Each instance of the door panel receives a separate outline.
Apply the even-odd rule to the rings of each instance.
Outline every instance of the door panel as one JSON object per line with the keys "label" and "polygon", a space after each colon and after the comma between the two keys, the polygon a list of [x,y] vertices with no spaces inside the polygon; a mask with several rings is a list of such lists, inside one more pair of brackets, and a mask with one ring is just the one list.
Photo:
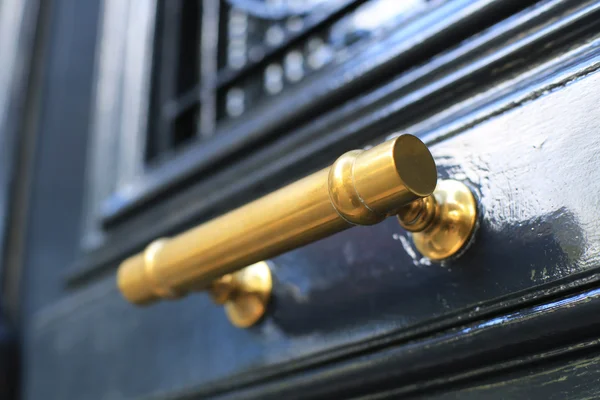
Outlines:
{"label": "door panel", "polygon": [[[206,388],[234,387],[354,354],[396,338],[407,339],[529,302],[597,279],[595,272],[600,255],[600,222],[597,218],[600,138],[593,133],[599,121],[594,109],[600,98],[600,76],[593,73],[561,85],[547,81],[548,92],[533,91],[509,110],[500,102],[483,118],[478,114],[460,117],[479,122],[453,133],[451,127],[462,120],[448,121],[445,126],[422,136],[431,144],[440,177],[463,180],[477,193],[481,221],[474,240],[459,259],[435,264],[419,256],[411,245],[410,239],[393,218],[373,227],[357,227],[274,259],[275,297],[264,323],[242,331],[230,325],[221,309],[202,294],[142,309],[127,304],[118,293],[111,274],[79,290],[36,314],[28,346],[36,361],[27,367],[33,383],[29,397],[37,398],[57,387],[69,389],[53,398],[85,398],[91,392],[97,398],[130,398],[142,395],[188,391],[200,385]],[[580,70],[597,64],[590,60]],[[52,367],[60,359],[61,369]]]}

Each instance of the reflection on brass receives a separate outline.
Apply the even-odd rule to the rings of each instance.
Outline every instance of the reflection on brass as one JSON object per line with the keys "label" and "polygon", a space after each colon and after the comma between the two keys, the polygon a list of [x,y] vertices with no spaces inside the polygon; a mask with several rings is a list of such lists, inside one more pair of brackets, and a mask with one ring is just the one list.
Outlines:
{"label": "reflection on brass", "polygon": [[218,304],[224,305],[226,313],[231,323],[237,327],[244,328],[252,326],[265,314],[272,290],[272,279],[269,266],[266,262],[262,261],[233,273],[224,275],[212,282],[208,289],[213,301]]}
{"label": "reflection on brass", "polygon": [[409,231],[413,232],[413,239],[416,247],[419,252],[430,259],[438,261],[452,256],[458,253],[468,241],[474,231],[477,215],[476,200],[467,186],[460,182],[452,180],[444,180],[439,183],[433,195],[417,200],[402,208],[398,214],[398,218],[402,227]]}
{"label": "reflection on brass", "polygon": [[176,298],[191,291],[204,290],[212,287],[217,299],[228,298],[212,282],[249,265],[310,243],[355,225],[370,225],[396,214],[404,206],[417,199],[431,195],[436,185],[437,175],[434,161],[427,147],[415,136],[403,135],[367,150],[349,152],[341,156],[333,165],[259,199],[170,239],[161,239],[149,245],[146,250],[125,260],[118,270],[118,285],[125,298],[135,304],[146,304],[162,299]]}

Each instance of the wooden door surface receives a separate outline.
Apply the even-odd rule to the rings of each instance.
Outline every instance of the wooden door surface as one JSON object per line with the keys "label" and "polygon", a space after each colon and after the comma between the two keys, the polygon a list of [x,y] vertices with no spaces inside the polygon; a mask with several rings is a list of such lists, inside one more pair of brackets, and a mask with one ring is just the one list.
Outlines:
{"label": "wooden door surface", "polygon": [[[166,3],[56,0],[38,3],[36,58],[21,122],[20,163],[14,164],[17,178],[2,258],[9,284],[3,284],[22,345],[22,397],[29,399],[132,399],[429,398],[433,399],[592,398],[598,390],[598,335],[600,235],[600,142],[597,106],[600,102],[600,2],[559,0],[516,2],[499,0],[416,2],[410,7],[384,0],[338,2],[320,16],[302,15],[303,27],[294,34],[294,18],[286,26],[292,33],[279,46],[236,70],[218,50],[219,18],[246,16],[250,32],[278,32],[272,25],[257,25],[236,2],[217,1]],[[356,227],[270,259],[274,282],[272,300],[262,321],[247,329],[236,328],[205,292],[141,308],[126,302],[115,283],[118,264],[155,239],[176,234],[240,206],[326,166],[347,150],[371,147],[401,133],[412,133],[428,145],[435,160],[439,178],[461,180],[475,193],[479,215],[474,237],[460,257],[437,263],[421,255],[394,217],[369,227]],[[327,64],[308,64],[319,39],[333,52]],[[302,54],[306,59],[301,79],[285,68]],[[199,44],[216,52],[195,60],[190,49]],[[274,82],[279,67],[287,82],[278,93]],[[180,89],[189,77],[200,81],[189,93]],[[195,25],[180,17],[193,12],[201,23]],[[188,47],[193,26],[201,32]],[[177,79],[166,83],[157,78],[171,74]],[[164,60],[179,59],[180,70]],[[183,68],[193,64],[197,75]]]}

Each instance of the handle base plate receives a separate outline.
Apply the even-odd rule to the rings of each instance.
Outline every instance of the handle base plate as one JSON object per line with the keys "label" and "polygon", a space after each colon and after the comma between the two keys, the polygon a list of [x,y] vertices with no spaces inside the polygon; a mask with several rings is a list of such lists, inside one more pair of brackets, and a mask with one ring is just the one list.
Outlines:
{"label": "handle base plate", "polygon": [[214,282],[210,290],[211,296],[216,303],[224,305],[225,311],[228,318],[233,325],[240,328],[247,328],[258,322],[266,312],[271,295],[273,284],[270,268],[267,262],[262,261],[244,268],[234,273],[226,275]]}
{"label": "handle base plate", "polygon": [[435,208],[428,212],[435,213],[425,227],[417,229],[410,229],[406,222],[408,214],[399,214],[398,218],[402,226],[413,231],[413,239],[415,246],[420,253],[434,261],[439,261],[453,256],[460,252],[469,241],[475,228],[477,219],[477,209],[476,200],[470,189],[461,182],[453,180],[445,180],[439,182],[430,200],[435,200],[428,202]]}

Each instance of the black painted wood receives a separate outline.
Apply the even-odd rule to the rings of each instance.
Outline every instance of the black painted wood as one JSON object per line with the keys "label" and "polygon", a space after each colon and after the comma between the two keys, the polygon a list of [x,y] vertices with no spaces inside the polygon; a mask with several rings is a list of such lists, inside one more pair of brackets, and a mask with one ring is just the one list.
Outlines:
{"label": "black painted wood", "polygon": [[[465,116],[463,104],[457,103],[457,119],[451,123],[445,111],[431,118],[446,117],[444,126],[422,133],[430,143],[442,177],[453,177],[467,182],[476,191],[482,216],[476,240],[460,259],[440,264],[430,263],[416,254],[407,236],[392,218],[374,227],[353,229],[274,259],[276,284],[274,303],[264,323],[248,331],[231,327],[218,307],[203,294],[145,309],[131,307],[119,297],[112,274],[37,313],[29,345],[39,360],[29,366],[29,376],[47,378],[34,388],[38,394],[51,390],[44,382],[69,389],[68,395],[78,397],[90,391],[101,397],[116,391],[124,397],[188,390],[199,385],[211,394],[306,370],[308,374],[315,366],[402,341],[417,340],[424,335],[494,314],[499,316],[507,310],[597,281],[596,268],[599,264],[597,202],[593,184],[599,181],[596,153],[600,140],[589,132],[597,117],[587,110],[598,101],[599,75],[591,73],[599,57],[582,58],[578,68],[556,70],[554,62],[540,68],[553,70],[543,81],[530,84],[527,93],[514,92],[511,97],[495,97],[503,87],[493,88],[487,93],[495,100]],[[114,366],[101,370],[84,370],[89,362]],[[60,357],[62,367],[49,373],[49,364]],[[441,347],[452,361],[458,353],[451,348]],[[317,378],[328,379],[328,371],[306,381],[312,386]],[[374,390],[365,374],[364,390]],[[274,394],[293,381],[275,385]],[[82,371],[73,382],[72,370]],[[379,360],[384,372],[392,368]],[[351,383],[356,377],[339,378]],[[480,118],[485,110],[489,119]],[[451,129],[462,124],[462,130]]]}
{"label": "black painted wood", "polygon": [[[311,369],[279,381],[272,382],[216,397],[223,399],[327,398],[367,398],[371,399],[390,398],[427,398],[437,391],[440,398],[454,398],[447,393],[464,386],[468,392],[476,387],[480,396],[494,391],[479,382],[502,381],[505,376],[522,377],[520,391],[534,393],[537,388],[535,382],[527,383],[527,372],[535,376],[541,371],[552,371],[552,365],[563,364],[570,358],[588,357],[588,365],[593,364],[600,351],[600,342],[597,337],[600,324],[589,316],[598,311],[600,290],[593,289],[567,297],[525,308],[516,312],[497,316],[456,327],[447,331],[409,341],[391,342],[374,351],[365,351],[355,357]],[[200,389],[193,393],[166,396],[162,398],[194,399],[213,394]],[[551,377],[538,377],[538,382],[550,385],[557,382]],[[543,391],[533,398],[542,398]],[[586,389],[598,386],[591,383]],[[497,394],[507,395],[509,390]]]}
{"label": "black painted wood", "polygon": [[[600,222],[597,217],[599,169],[596,105],[600,99],[600,41],[598,26],[599,3],[551,0],[502,22],[368,92],[262,148],[236,165],[148,210],[119,230],[103,251],[92,255],[70,277],[71,286],[65,289],[60,271],[76,256],[78,224],[82,198],[85,134],[93,64],[93,28],[62,47],[70,29],[93,25],[99,9],[71,0],[58,0],[51,47],[82,58],[74,65],[57,56],[48,66],[26,258],[25,398],[35,399],[154,398],[326,398],[485,395],[489,385],[522,380],[502,393],[531,394],[553,362],[569,376],[560,382],[578,382],[573,364],[589,353],[592,374],[600,327],[595,318],[599,308]],[[140,310],[123,301],[115,285],[114,266],[123,257],[159,235],[173,233],[259,195],[327,163],[348,148],[376,143],[400,129],[417,134],[431,145],[441,176],[463,180],[476,192],[481,218],[476,238],[461,258],[436,264],[419,257],[394,218],[374,227],[352,229],[274,259],[275,293],[268,316],[260,325],[244,331],[230,326],[221,309],[202,294]],[[525,371],[537,380],[527,387]],[[557,380],[551,373],[546,382],[553,386]]]}
{"label": "black painted wood", "polygon": [[23,171],[28,163],[31,163],[30,150],[32,140],[30,132],[31,104],[33,95],[37,90],[32,77],[35,72],[35,62],[40,61],[35,51],[40,33],[42,6],[36,1],[30,1],[25,3],[10,5],[6,12],[22,13],[21,19],[10,21],[11,25],[4,28],[12,31],[4,33],[15,40],[15,47],[10,51],[10,44],[6,43],[8,51],[3,55],[5,65],[0,84],[0,153],[0,281],[2,304],[3,309],[10,303],[12,319],[17,320],[17,291],[10,287],[17,281],[18,272],[10,266],[14,252],[15,242],[23,238],[11,231],[11,225],[19,223],[19,202],[25,199],[18,197],[28,176]]}
{"label": "black painted wood", "polygon": [[[582,400],[594,399],[598,397],[598,380],[600,373],[600,358],[597,347],[592,349],[586,349],[586,354],[579,353],[579,358],[571,358],[563,357],[559,360],[551,362],[543,363],[512,371],[502,375],[469,382],[458,387],[451,387],[445,388],[437,393],[427,393],[413,398],[438,400],[445,399],[509,399],[520,400],[538,399],[559,400],[565,399]],[[382,397],[369,396],[369,398],[398,398],[397,393],[392,393],[388,396]]]}
{"label": "black painted wood", "polygon": [[[585,43],[594,32],[598,8],[594,2],[548,1],[527,12],[495,26],[476,38],[398,77],[390,83],[377,90],[368,93],[325,116],[271,143],[268,147],[256,149],[222,172],[210,175],[182,193],[173,193],[160,203],[113,229],[104,247],[86,255],[73,265],[66,275],[69,283],[76,284],[114,268],[125,255],[141,250],[145,244],[157,237],[171,235],[247,202],[326,165],[343,152],[364,145],[386,133],[402,129],[421,136],[435,128],[447,129],[442,135],[452,135],[452,121],[458,112],[464,115],[495,101],[503,95],[512,94],[561,69],[587,55],[574,55],[566,60],[557,59],[554,66],[539,71],[540,76],[527,75],[520,81],[510,79],[520,72],[527,71],[565,52],[576,43]],[[463,110],[455,110],[444,120],[444,114],[428,119],[433,114],[450,107],[458,101],[481,93],[501,82],[506,82],[506,87],[496,90],[491,99],[487,96],[477,97],[463,105]],[[488,115],[484,110],[481,117],[473,117],[472,124]],[[417,121],[425,121],[415,127]]]}

